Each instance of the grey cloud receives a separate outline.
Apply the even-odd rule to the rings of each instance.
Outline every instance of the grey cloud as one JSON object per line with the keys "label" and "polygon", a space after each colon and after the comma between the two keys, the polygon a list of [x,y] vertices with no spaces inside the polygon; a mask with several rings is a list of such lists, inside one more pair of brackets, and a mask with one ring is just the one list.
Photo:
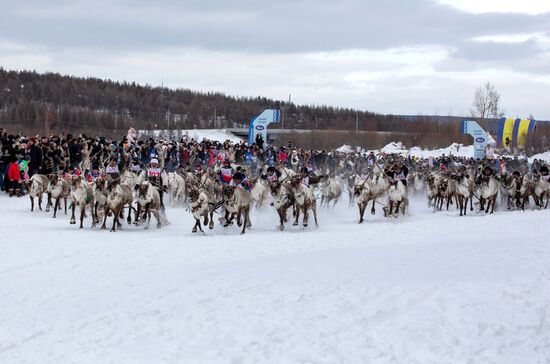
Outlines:
{"label": "grey cloud", "polygon": [[268,53],[289,53],[327,51],[347,49],[381,49],[424,44],[444,44],[453,46],[478,35],[539,31],[547,30],[550,23],[550,15],[494,14],[472,15],[427,0],[407,1],[315,1],[311,0],[266,2],[246,0],[224,1],[165,1],[151,2],[126,0],[117,2],[23,1],[14,6],[4,6],[5,13],[0,24],[0,34],[9,39],[25,44],[41,45],[45,47],[98,47],[108,50],[133,50],[145,48],[157,50],[167,47],[191,47],[203,49]]}

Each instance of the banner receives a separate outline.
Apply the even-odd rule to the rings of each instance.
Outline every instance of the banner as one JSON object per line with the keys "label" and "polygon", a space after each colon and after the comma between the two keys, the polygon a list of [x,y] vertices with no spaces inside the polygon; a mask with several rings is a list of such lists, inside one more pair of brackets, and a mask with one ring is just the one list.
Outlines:
{"label": "banner", "polygon": [[498,146],[511,147],[525,147],[530,141],[536,127],[536,120],[522,119],[502,118],[499,123],[497,142]]}
{"label": "banner", "polygon": [[474,139],[474,159],[483,159],[485,156],[485,149],[488,142],[488,136],[485,130],[480,127],[475,121],[463,121],[462,128],[464,134],[471,135]]}
{"label": "banner", "polygon": [[264,143],[267,143],[267,126],[272,123],[278,123],[280,120],[280,111],[276,109],[266,109],[259,115],[253,118],[252,119],[249,125],[248,138],[248,144],[251,145],[254,143],[258,134],[262,136]]}

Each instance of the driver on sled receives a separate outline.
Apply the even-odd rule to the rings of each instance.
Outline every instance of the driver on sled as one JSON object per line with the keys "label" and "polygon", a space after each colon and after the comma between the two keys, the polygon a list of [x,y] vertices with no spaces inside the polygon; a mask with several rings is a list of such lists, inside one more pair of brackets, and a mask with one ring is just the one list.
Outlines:
{"label": "driver on sled", "polygon": [[408,169],[402,162],[397,162],[394,167],[390,172],[390,176],[393,182],[401,181],[405,187],[407,187],[407,183]]}

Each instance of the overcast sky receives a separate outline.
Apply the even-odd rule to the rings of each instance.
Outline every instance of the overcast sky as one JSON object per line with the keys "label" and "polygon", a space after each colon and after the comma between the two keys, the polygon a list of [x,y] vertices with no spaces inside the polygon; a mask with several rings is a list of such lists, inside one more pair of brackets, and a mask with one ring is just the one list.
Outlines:
{"label": "overcast sky", "polygon": [[2,15],[0,23],[0,65],[7,69],[29,69],[81,76],[90,76],[206,91],[220,91],[231,95],[250,96],[260,95],[282,100],[292,93],[292,101],[301,104],[324,104],[357,108],[381,113],[414,114],[467,115],[476,87],[487,81],[497,86],[507,116],[525,117],[532,113],[538,120],[550,120],[550,0],[333,0],[286,0],[266,1],[244,0],[141,0],[93,1],[35,0],[1,1]]}

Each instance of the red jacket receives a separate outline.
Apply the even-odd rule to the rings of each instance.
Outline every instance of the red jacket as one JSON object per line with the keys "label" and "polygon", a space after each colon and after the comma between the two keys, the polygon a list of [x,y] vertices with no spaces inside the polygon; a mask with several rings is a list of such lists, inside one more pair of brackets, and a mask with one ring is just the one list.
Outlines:
{"label": "red jacket", "polygon": [[16,163],[12,163],[14,162],[10,163],[8,171],[8,179],[11,181],[20,181],[21,177],[19,165]]}

